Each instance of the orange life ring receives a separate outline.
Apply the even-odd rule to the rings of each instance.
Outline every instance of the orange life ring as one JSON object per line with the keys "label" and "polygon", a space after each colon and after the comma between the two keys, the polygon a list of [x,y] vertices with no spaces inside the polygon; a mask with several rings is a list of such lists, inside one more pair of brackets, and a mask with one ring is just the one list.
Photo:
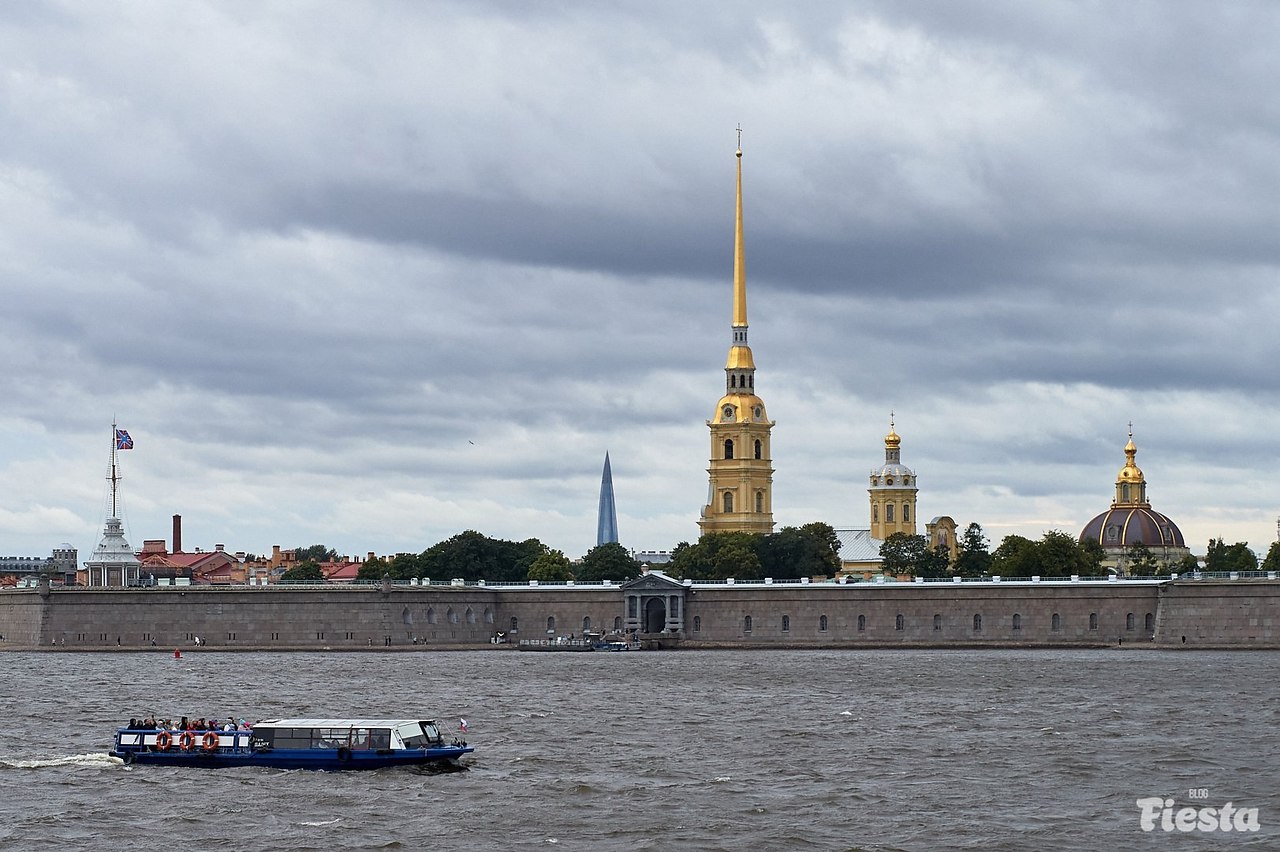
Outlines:
{"label": "orange life ring", "polygon": [[184,751],[190,751],[194,748],[195,738],[193,732],[189,731],[185,731],[178,737],[178,746]]}
{"label": "orange life ring", "polygon": [[204,750],[210,752],[217,750],[219,746],[219,735],[213,731],[209,731],[203,735],[201,742]]}
{"label": "orange life ring", "polygon": [[167,731],[161,731],[156,738],[155,745],[158,750],[162,751],[166,751],[172,746],[172,735]]}

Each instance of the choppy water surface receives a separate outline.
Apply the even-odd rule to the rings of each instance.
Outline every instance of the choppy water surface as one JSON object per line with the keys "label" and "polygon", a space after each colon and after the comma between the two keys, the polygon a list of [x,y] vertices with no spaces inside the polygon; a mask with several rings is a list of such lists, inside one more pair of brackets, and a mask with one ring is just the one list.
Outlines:
{"label": "choppy water surface", "polygon": [[[851,650],[557,654],[504,651],[392,653],[187,653],[181,661],[162,654],[18,653],[0,655],[0,848],[333,850],[338,849],[857,849],[1280,848],[1280,748],[1275,740],[1280,654],[1128,651],[855,651]],[[437,716],[452,725],[466,716],[476,750],[465,773],[431,774],[413,770],[325,773],[263,769],[203,770],[126,766],[106,757],[114,725],[146,712],[166,716]],[[1204,804],[1259,807],[1258,834],[1143,834],[1135,799],[1162,794],[1185,806],[1191,788],[1206,788]]]}

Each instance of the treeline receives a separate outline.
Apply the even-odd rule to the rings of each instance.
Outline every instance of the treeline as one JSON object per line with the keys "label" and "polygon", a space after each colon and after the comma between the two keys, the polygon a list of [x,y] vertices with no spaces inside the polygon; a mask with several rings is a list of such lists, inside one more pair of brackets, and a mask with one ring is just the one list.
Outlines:
{"label": "treeline", "polygon": [[[980,525],[971,522],[957,543],[957,555],[953,564],[945,547],[930,548],[924,536],[899,533],[890,536],[880,547],[884,572],[896,575],[908,574],[928,578],[951,576],[1049,577],[1098,576],[1110,573],[1102,564],[1107,554],[1097,541],[1080,542],[1078,538],[1057,530],[1048,531],[1038,542],[1019,535],[1007,535],[995,551],[990,551],[988,541]],[[1124,555],[1124,573],[1130,576],[1166,576],[1172,573],[1187,574],[1200,570],[1215,572],[1280,571],[1280,541],[1273,542],[1262,565],[1245,541],[1227,545],[1219,538],[1210,541],[1202,570],[1195,556],[1188,554],[1172,563],[1158,558],[1146,545],[1139,543],[1127,549]]]}
{"label": "treeline", "polygon": [[824,523],[812,523],[797,527],[785,527],[773,534],[756,534],[739,532],[706,534],[694,543],[682,542],[673,550],[671,564],[663,569],[674,577],[696,581],[733,579],[745,581],[758,581],[768,577],[782,580],[816,576],[834,576],[840,569],[839,542],[833,527]]}
{"label": "treeline", "polygon": [[[621,544],[611,543],[592,548],[578,564],[535,538],[519,542],[491,538],[469,529],[416,554],[400,554],[388,560],[377,558],[361,563],[359,580],[376,581],[387,575],[396,580],[422,579],[504,582],[625,581],[639,576],[642,567]],[[1096,542],[1083,542],[1063,531],[1048,531],[1038,542],[1018,535],[1006,536],[993,552],[980,524],[970,523],[959,539],[954,563],[947,548],[930,548],[924,535],[892,534],[880,547],[884,573],[932,578],[950,576],[1053,577],[1105,575],[1103,548]],[[678,579],[758,581],[767,577],[781,580],[834,575],[840,571],[839,542],[832,526],[817,522],[768,534],[716,533],[676,545],[670,563],[659,567]],[[1245,541],[1229,545],[1219,538],[1210,540],[1203,570],[1213,572],[1280,571],[1280,541],[1273,542],[1262,565]],[[1132,576],[1156,576],[1201,570],[1194,556],[1187,555],[1178,563],[1166,564],[1141,543],[1126,551],[1125,572]],[[280,578],[287,582],[323,582],[319,563],[337,560],[336,550],[319,544],[296,548],[297,564]]]}
{"label": "treeline", "polygon": [[982,526],[971,522],[957,541],[957,555],[952,563],[949,549],[943,546],[930,549],[924,536],[894,533],[880,547],[885,572],[896,575],[910,574],[918,577],[935,578],[950,576],[973,577],[1040,577],[1099,576],[1108,573],[1102,564],[1105,557],[1104,549],[1096,541],[1083,542],[1062,531],[1048,531],[1038,542],[1019,535],[1007,535],[995,551],[991,551]]}
{"label": "treeline", "polygon": [[[607,544],[594,548],[576,565],[560,551],[552,549],[536,538],[518,542],[492,538],[470,529],[417,553],[399,554],[389,559],[375,558],[362,563],[357,574],[358,581],[379,581],[386,575],[395,580],[421,579],[508,582],[522,582],[532,579],[546,582],[615,580],[620,582],[639,576],[640,566],[619,543]],[[335,559],[336,553],[320,544],[297,549],[298,563],[281,576],[283,582],[323,582],[323,574],[318,563]]]}

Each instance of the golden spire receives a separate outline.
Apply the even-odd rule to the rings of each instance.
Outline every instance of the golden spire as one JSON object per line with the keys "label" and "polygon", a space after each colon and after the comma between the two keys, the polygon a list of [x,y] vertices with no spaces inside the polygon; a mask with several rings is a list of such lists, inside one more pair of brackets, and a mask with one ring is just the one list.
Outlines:
{"label": "golden spire", "polygon": [[731,345],[726,363],[726,385],[729,389],[745,387],[754,389],[754,380],[749,374],[754,372],[755,365],[748,341],[748,335],[743,217],[741,151],[741,126],[738,127],[736,205],[733,306],[733,315],[731,329]]}
{"label": "golden spire", "polygon": [[741,150],[741,125],[737,127],[738,145],[736,152],[737,164],[735,241],[734,268],[734,280],[733,327],[747,327],[747,319],[744,238],[743,220]]}

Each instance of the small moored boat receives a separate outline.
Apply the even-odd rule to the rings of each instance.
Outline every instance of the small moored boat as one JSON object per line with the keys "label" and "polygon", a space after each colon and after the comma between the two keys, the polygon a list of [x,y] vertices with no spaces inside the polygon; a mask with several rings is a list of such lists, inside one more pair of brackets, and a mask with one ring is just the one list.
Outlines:
{"label": "small moored boat", "polygon": [[211,768],[243,766],[264,766],[291,769],[339,770],[410,766],[456,767],[460,757],[475,750],[458,738],[446,743],[437,722],[429,720],[381,719],[273,719],[255,723],[250,729],[215,731],[119,728],[111,755],[129,763]]}

